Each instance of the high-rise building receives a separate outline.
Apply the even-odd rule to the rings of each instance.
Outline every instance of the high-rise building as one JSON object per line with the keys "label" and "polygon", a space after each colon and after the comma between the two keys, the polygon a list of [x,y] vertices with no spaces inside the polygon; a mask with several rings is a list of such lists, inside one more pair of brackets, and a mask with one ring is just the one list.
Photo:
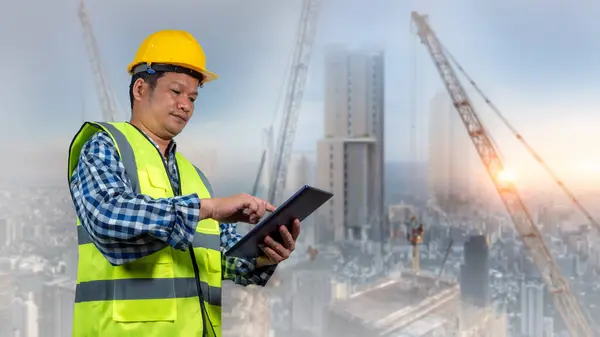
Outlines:
{"label": "high-rise building", "polygon": [[38,322],[39,330],[43,336],[54,337],[59,337],[71,335],[72,327],[73,306],[75,293],[75,282],[67,278],[57,278],[43,284],[42,292],[39,307],[39,313]]}
{"label": "high-rise building", "polygon": [[12,307],[13,305],[13,326],[15,331],[13,337],[37,337],[41,335],[38,319],[39,315],[39,309],[34,300],[34,293],[29,292],[26,299],[24,300],[18,297],[13,298]]}
{"label": "high-rise building", "polygon": [[544,320],[544,332],[543,337],[554,337],[554,319],[551,317],[544,317],[543,322]]}
{"label": "high-rise building", "polygon": [[522,282],[521,287],[520,300],[521,298],[521,335],[533,337],[544,337],[544,286],[545,285],[539,281],[532,280]]}
{"label": "high-rise building", "polygon": [[[313,162],[307,153],[293,153],[290,160],[289,168],[287,172],[285,199],[292,195],[300,188],[305,185],[314,185],[314,164]],[[302,221],[302,230],[303,234],[299,237],[299,242],[309,245],[314,245],[316,240],[315,221],[315,214],[312,214]]]}
{"label": "high-rise building", "polygon": [[289,168],[287,172],[286,187],[286,198],[303,186],[307,184],[312,184],[313,178],[313,167],[311,161],[307,153],[292,153],[290,160]]}
{"label": "high-rise building", "polygon": [[12,337],[14,333],[14,328],[12,320],[11,304],[14,291],[13,278],[11,274],[11,261],[7,258],[1,258],[0,261],[0,337]]}
{"label": "high-rise building", "polygon": [[484,235],[476,235],[470,237],[468,241],[464,244],[464,263],[461,267],[460,276],[460,283],[461,297],[463,302],[472,306],[482,308],[487,307],[490,301],[489,286],[489,250],[487,240]]}
{"label": "high-rise building", "polygon": [[384,57],[382,52],[350,51],[335,46],[328,51],[325,62],[325,85],[324,138],[317,143],[317,185],[336,194],[319,212],[320,221],[327,232],[318,234],[324,241],[362,238],[366,236],[376,240],[380,239],[385,222],[384,207],[384,180]]}
{"label": "high-rise building", "polygon": [[469,196],[471,187],[469,182],[473,180],[470,168],[470,158],[469,154],[473,151],[473,147],[461,120],[447,93],[440,91],[432,98],[430,109],[429,151],[428,180],[430,195],[443,208],[447,211],[453,201],[464,200]]}

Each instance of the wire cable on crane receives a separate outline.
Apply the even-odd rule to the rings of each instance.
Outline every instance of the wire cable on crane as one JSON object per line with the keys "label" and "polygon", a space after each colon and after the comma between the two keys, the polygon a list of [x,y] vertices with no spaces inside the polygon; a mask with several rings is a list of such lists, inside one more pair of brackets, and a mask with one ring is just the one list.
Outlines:
{"label": "wire cable on crane", "polygon": [[[271,121],[270,129],[273,130],[277,114],[283,109],[279,106],[282,104],[282,100],[284,96],[284,92],[286,88],[286,83],[288,80],[290,70],[291,72],[294,53],[294,45],[292,45],[289,51],[285,70],[278,93],[275,108],[273,112],[273,117]],[[299,33],[297,31],[294,36],[295,36]]]}
{"label": "wire cable on crane", "polygon": [[573,203],[584,215],[593,226],[600,232],[600,225],[587,210],[573,193],[539,154],[533,148],[516,129],[485,94],[479,87],[472,78],[468,75],[464,69],[447,49],[445,46],[441,45],[443,50],[451,61],[456,66],[486,103],[501,120],[506,127],[511,131],[516,138],[526,149],[529,153],[542,167],[551,177],[554,181],[570,199]]}
{"label": "wire cable on crane", "polygon": [[417,158],[416,141],[416,127],[417,105],[416,101],[417,99],[417,78],[418,74],[417,67],[417,49],[418,37],[413,32],[413,26],[411,23],[410,28],[411,33],[414,37],[412,43],[411,60],[412,68],[410,73],[409,84],[410,88],[409,93],[410,94],[409,101],[410,106],[409,111],[410,116],[409,145],[410,160],[415,161],[411,170],[411,174],[413,175],[413,182],[411,188],[412,193],[416,194],[417,190],[416,180],[414,178],[418,172],[416,165]]}

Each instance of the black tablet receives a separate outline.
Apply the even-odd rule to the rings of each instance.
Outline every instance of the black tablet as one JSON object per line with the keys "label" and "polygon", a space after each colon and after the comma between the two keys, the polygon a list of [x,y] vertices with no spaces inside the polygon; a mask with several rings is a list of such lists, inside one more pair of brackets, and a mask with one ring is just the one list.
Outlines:
{"label": "black tablet", "polygon": [[302,221],[326,202],[333,197],[332,193],[313,187],[306,185],[300,189],[273,212],[266,217],[229,249],[224,254],[228,256],[250,259],[264,254],[258,246],[264,243],[264,237],[269,236],[278,242],[283,243],[279,230],[280,225],[286,225],[289,231],[292,232],[293,219],[298,219]]}

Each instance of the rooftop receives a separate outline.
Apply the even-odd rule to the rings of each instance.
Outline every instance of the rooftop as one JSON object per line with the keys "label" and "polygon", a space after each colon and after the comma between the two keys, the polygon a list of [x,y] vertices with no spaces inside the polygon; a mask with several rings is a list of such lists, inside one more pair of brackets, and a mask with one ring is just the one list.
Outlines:
{"label": "rooftop", "polygon": [[449,319],[435,315],[430,315],[411,323],[405,327],[386,336],[387,337],[419,337],[431,332],[448,322]]}
{"label": "rooftop", "polygon": [[388,280],[354,295],[348,299],[335,302],[331,307],[331,311],[351,321],[357,321],[361,324],[379,330],[388,330],[393,326],[393,330],[407,326],[415,320],[428,315],[438,307],[458,297],[458,285],[444,281],[436,282],[435,278],[427,276],[417,275],[410,273],[402,273],[401,278]]}

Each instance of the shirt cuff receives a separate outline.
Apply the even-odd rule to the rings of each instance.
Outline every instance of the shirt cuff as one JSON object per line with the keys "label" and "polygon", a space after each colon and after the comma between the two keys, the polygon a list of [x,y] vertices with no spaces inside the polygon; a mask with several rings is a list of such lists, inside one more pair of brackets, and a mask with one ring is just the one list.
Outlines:
{"label": "shirt cuff", "polygon": [[173,198],[173,209],[176,218],[170,235],[167,240],[168,244],[177,249],[185,251],[189,248],[193,240],[200,218],[200,200],[196,193],[189,195]]}

